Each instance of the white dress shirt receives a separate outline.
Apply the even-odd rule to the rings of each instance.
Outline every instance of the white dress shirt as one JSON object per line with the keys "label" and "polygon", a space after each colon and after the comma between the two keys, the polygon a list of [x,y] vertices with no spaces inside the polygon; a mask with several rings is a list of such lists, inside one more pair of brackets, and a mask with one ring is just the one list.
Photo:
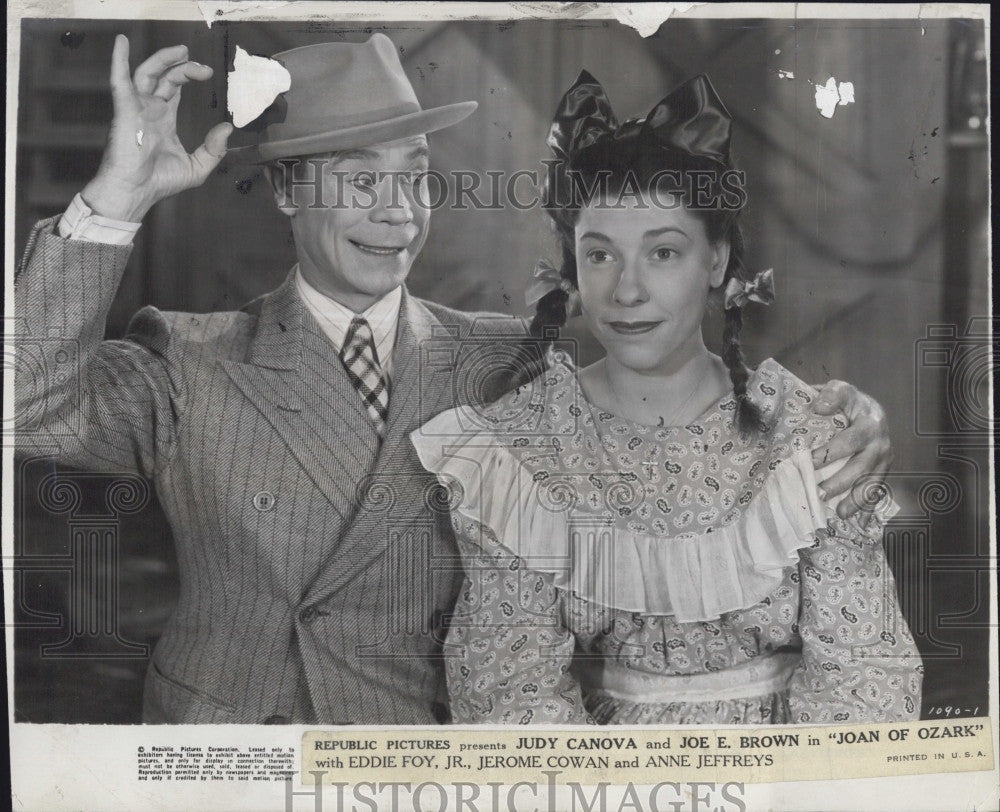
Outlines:
{"label": "white dress shirt", "polygon": [[141,226],[141,223],[116,220],[95,214],[83,200],[79,193],[73,199],[58,222],[58,233],[63,238],[117,245],[129,245],[133,240],[134,236]]}
{"label": "white dress shirt", "polygon": [[[372,330],[379,362],[386,377],[391,380],[393,351],[395,344],[402,293],[402,288],[398,287],[386,294],[362,313],[358,314],[326,296],[307,283],[296,265],[295,280],[297,290],[305,305],[339,353],[343,346],[347,329],[356,314],[367,320]],[[142,224],[116,220],[94,214],[78,193],[58,222],[58,234],[64,238],[118,245],[128,245]]]}
{"label": "white dress shirt", "polygon": [[402,295],[401,285],[390,291],[363,312],[357,314],[338,302],[323,294],[307,283],[297,265],[295,272],[297,289],[307,308],[339,352],[343,346],[347,331],[353,318],[357,315],[366,319],[372,330],[378,360],[386,377],[391,380],[392,370],[392,359],[395,342]]}

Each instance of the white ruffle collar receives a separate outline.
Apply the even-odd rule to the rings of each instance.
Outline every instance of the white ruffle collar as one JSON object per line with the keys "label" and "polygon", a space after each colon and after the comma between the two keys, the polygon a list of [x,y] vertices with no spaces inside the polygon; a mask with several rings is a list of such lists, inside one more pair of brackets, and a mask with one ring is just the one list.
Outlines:
{"label": "white ruffle collar", "polygon": [[[809,449],[797,449],[779,461],[736,521],[695,534],[669,537],[633,533],[575,505],[571,496],[534,476],[501,436],[476,426],[483,418],[466,406],[444,412],[410,436],[422,462],[450,490],[452,510],[479,525],[481,532],[494,534],[498,542],[520,558],[526,567],[553,575],[555,585],[595,604],[643,614],[673,616],[680,622],[707,621],[757,604],[782,583],[787,568],[798,564],[798,550],[811,546],[831,520],[836,520],[835,501],[823,502],[817,485],[843,462],[816,471]],[[882,525],[899,509],[888,499],[877,510],[879,521],[863,534],[879,539]]]}

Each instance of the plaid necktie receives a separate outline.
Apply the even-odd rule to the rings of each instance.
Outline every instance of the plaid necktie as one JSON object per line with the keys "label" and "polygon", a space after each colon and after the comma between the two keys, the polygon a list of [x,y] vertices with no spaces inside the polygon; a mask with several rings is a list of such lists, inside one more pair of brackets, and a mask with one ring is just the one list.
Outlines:
{"label": "plaid necktie", "polygon": [[355,317],[348,328],[340,355],[349,379],[361,395],[366,407],[380,437],[384,437],[388,414],[388,382],[382,370],[378,360],[372,330],[365,318]]}

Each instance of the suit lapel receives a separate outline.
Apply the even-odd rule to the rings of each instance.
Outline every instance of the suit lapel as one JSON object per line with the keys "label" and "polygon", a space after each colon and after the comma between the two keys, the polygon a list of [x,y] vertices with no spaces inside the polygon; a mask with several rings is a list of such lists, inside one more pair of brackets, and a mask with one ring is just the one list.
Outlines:
{"label": "suit lapel", "polygon": [[224,366],[231,380],[258,409],[279,434],[290,451],[340,516],[342,528],[347,527],[357,508],[356,485],[371,469],[378,446],[377,435],[358,394],[349,381],[335,349],[303,305],[297,292],[293,273],[280,288],[263,300],[247,362],[225,361]]}
{"label": "suit lapel", "polygon": [[360,504],[349,529],[305,597],[306,602],[316,602],[340,588],[387,551],[390,532],[401,528],[411,521],[426,518],[426,492],[437,480],[420,466],[408,435],[439,412],[454,405],[453,378],[458,342],[423,305],[404,290],[393,365],[393,378],[386,435],[374,469],[357,479]]}

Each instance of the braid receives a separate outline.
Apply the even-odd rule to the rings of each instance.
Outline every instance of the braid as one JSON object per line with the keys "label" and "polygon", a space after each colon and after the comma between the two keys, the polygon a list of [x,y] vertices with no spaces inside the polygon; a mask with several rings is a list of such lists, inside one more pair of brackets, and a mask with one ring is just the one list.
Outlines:
{"label": "braid", "polygon": [[[532,336],[542,339],[546,334],[546,327],[559,329],[564,326],[568,318],[567,310],[568,292],[559,288],[549,292],[537,302],[536,311],[531,323],[530,331]],[[564,229],[556,226],[562,253],[562,260],[559,272],[560,278],[569,281],[575,288],[577,280],[577,272],[572,231],[567,234]],[[546,345],[546,349],[551,343],[550,339]],[[557,331],[549,330],[549,335]]]}
{"label": "braid", "polygon": [[[535,340],[526,342],[518,353],[518,361],[512,373],[510,384],[514,387],[519,387],[531,381],[547,368],[547,356],[554,340],[567,322],[569,293],[561,288],[557,288],[545,294],[536,304],[536,309],[529,326],[529,334]],[[575,287],[577,282],[574,227],[577,211],[561,207],[554,198],[553,171],[551,164],[543,189],[544,207],[551,220],[551,224],[561,250],[562,260],[559,273],[561,278],[568,281]]]}
{"label": "braid", "polygon": [[[742,307],[732,307],[725,310],[725,318],[723,335],[722,358],[728,369],[737,403],[736,426],[742,434],[754,435],[766,431],[766,426],[761,409],[752,399],[748,392],[750,372],[745,362],[740,341],[740,335],[743,325]],[[731,278],[742,278],[744,268],[743,261],[745,246],[739,225],[734,220],[730,225],[730,259],[725,276],[726,283]]]}
{"label": "braid", "polygon": [[[515,386],[523,385],[544,371],[547,365],[546,356],[560,330],[566,323],[568,315],[567,308],[569,293],[561,288],[557,288],[545,294],[536,304],[536,310],[529,326],[529,333],[535,341],[529,342],[521,356],[513,382]],[[563,245],[563,260],[560,276],[575,283],[576,275],[575,255],[572,250],[568,250],[565,241],[561,241]]]}
{"label": "braid", "polygon": [[755,402],[749,397],[747,389],[750,373],[745,363],[739,338],[743,323],[742,309],[736,306],[725,310],[725,322],[723,338],[722,358],[728,369],[737,403],[736,423],[740,433],[755,434],[763,430],[763,421],[761,411]]}
{"label": "braid", "polygon": [[557,288],[544,295],[538,302],[536,306],[536,312],[530,324],[529,330],[532,337],[543,340],[546,350],[551,344],[553,339],[552,332],[549,328],[560,328],[565,325],[567,318],[567,303],[569,294],[564,290]]}

